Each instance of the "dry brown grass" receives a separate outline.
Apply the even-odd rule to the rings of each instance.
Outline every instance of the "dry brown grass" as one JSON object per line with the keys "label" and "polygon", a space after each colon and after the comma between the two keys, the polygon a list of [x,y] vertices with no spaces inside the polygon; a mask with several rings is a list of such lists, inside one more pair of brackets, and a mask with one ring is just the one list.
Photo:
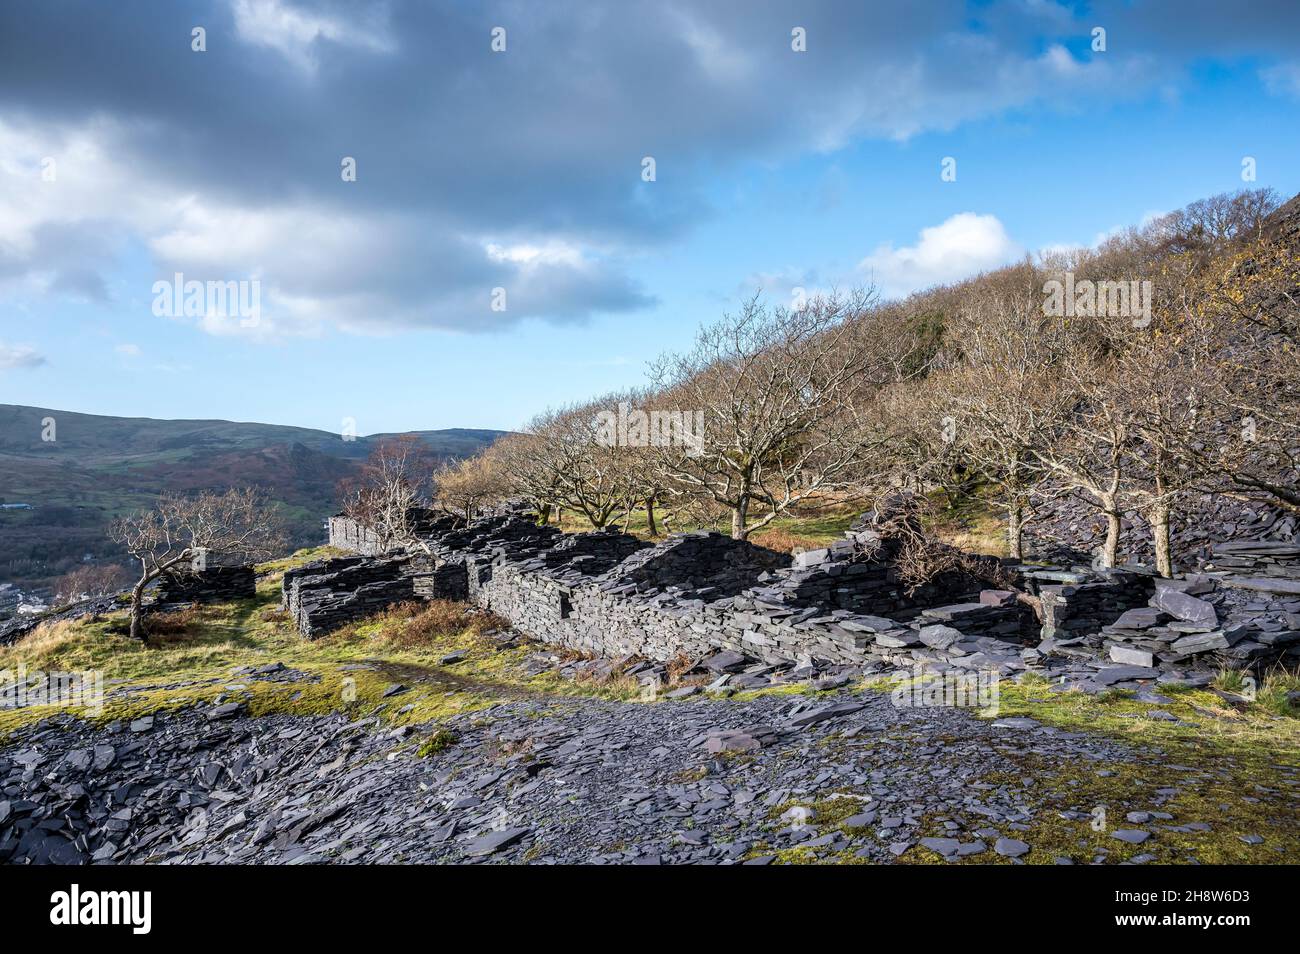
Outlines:
{"label": "dry brown grass", "polygon": [[687,671],[693,667],[695,660],[683,652],[679,652],[666,663],[666,673],[668,685],[673,688],[678,685]]}
{"label": "dry brown grass", "polygon": [[821,538],[798,534],[782,528],[777,528],[758,532],[751,535],[751,543],[779,552],[791,554],[798,552],[816,549],[825,545]]}
{"label": "dry brown grass", "polygon": [[81,626],[76,619],[41,623],[29,634],[10,646],[0,647],[0,668],[9,668],[10,663],[23,663],[40,668],[44,661],[57,656],[62,649],[81,639]]}
{"label": "dry brown grass", "polygon": [[634,676],[617,673],[612,673],[605,675],[589,672],[583,672],[577,674],[573,680],[575,684],[607,689],[628,695],[635,694],[640,688],[640,683]]}
{"label": "dry brown grass", "polygon": [[191,635],[197,632],[202,621],[200,608],[197,603],[184,608],[161,613],[148,613],[143,617],[142,628],[147,638],[152,640],[161,637],[181,637]]}
{"label": "dry brown grass", "polygon": [[393,606],[380,615],[353,625],[372,625],[378,621],[386,643],[397,648],[413,648],[467,635],[478,636],[488,629],[508,627],[508,623],[493,614],[480,611],[468,604],[447,600],[433,600],[426,603],[410,602]]}

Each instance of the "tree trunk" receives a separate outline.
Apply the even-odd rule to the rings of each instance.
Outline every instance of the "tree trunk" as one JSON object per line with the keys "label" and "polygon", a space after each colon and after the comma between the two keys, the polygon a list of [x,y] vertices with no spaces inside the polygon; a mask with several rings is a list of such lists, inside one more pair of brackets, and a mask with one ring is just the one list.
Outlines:
{"label": "tree trunk", "polygon": [[748,531],[746,527],[749,499],[747,494],[742,494],[737,505],[732,508],[732,516],[731,537],[736,540],[746,540]]}
{"label": "tree trunk", "polygon": [[1020,503],[1016,502],[1009,505],[1007,515],[1008,523],[1007,534],[1009,554],[1010,558],[1020,560],[1023,556],[1023,509]]}
{"label": "tree trunk", "polygon": [[1158,500],[1152,507],[1148,516],[1151,523],[1154,543],[1156,566],[1157,571],[1162,577],[1169,578],[1173,576],[1170,536],[1170,507],[1166,500]]}
{"label": "tree trunk", "polygon": [[144,589],[148,582],[148,575],[143,575],[133,588],[132,593],[130,615],[130,638],[138,639],[143,643],[148,644],[148,639],[142,628],[142,602]]}
{"label": "tree trunk", "polygon": [[1102,555],[1102,566],[1106,568],[1112,568],[1116,566],[1118,556],[1121,528],[1121,515],[1112,500],[1104,502],[1103,511],[1106,522],[1106,535]]}
{"label": "tree trunk", "polygon": [[658,530],[656,525],[655,512],[655,501],[653,496],[646,498],[645,503],[647,515],[648,529],[649,536],[653,538],[658,536]]}

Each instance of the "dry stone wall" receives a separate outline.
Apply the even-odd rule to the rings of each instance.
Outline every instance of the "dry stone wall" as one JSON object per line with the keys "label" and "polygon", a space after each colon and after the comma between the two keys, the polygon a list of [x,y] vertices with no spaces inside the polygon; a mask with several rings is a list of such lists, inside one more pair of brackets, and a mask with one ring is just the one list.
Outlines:
{"label": "dry stone wall", "polygon": [[[841,663],[865,663],[931,652],[925,636],[949,649],[955,641],[925,631],[960,621],[962,640],[986,639],[1001,643],[1009,659],[1036,630],[1028,610],[999,596],[982,602],[977,580],[955,574],[917,594],[908,595],[891,567],[889,549],[856,538],[795,558],[710,532],[678,534],[655,546],[616,531],[566,535],[517,513],[481,520],[425,541],[431,552],[405,560],[350,558],[311,565],[285,575],[285,603],[304,635],[313,636],[374,609],[377,601],[410,593],[421,598],[467,599],[508,619],[517,629],[541,641],[603,656],[638,655],[659,661],[729,650],[775,664],[815,659]],[[331,520],[331,544],[344,549],[367,539],[343,517]],[[364,589],[354,598],[347,590],[360,584]],[[866,614],[868,606],[889,616]]]}
{"label": "dry stone wall", "polygon": [[290,615],[302,636],[314,639],[353,621],[364,618],[394,604],[414,600],[416,596],[412,559],[406,556],[373,558],[358,556],[317,561],[286,572],[282,584],[282,606]]}
{"label": "dry stone wall", "polygon": [[331,545],[343,550],[364,555],[378,555],[384,552],[378,535],[344,514],[337,514],[329,519],[328,533]]}
{"label": "dry stone wall", "polygon": [[[1269,661],[1300,653],[1300,593],[1294,546],[1232,544],[1223,554],[1245,578],[1225,570],[1190,589],[1214,593],[1212,614],[1162,593],[1187,590],[1180,581],[1158,581],[1150,571],[1008,567],[1019,589],[1042,599],[1042,623],[1014,591],[991,590],[964,572],[950,572],[914,592],[899,581],[892,545],[859,524],[833,546],[791,557],[712,533],[680,533],[655,546],[613,530],[567,536],[516,511],[457,526],[436,522],[420,553],[324,561],[287,573],[284,602],[304,636],[314,637],[397,601],[442,598],[468,600],[505,618],[516,630],[543,642],[613,659],[634,655],[661,662],[677,657],[736,656],[774,665],[809,663],[893,667],[927,666],[963,670],[994,668],[1006,674],[1051,664],[1048,657],[1088,661],[1084,678],[1111,685],[1094,667],[1155,674],[1158,667],[1204,668]],[[368,546],[365,534],[338,516],[329,523],[335,547]],[[1140,633],[1130,627],[1152,609],[1156,612]],[[1268,591],[1248,589],[1253,580]]]}
{"label": "dry stone wall", "polygon": [[160,604],[224,601],[251,598],[256,595],[256,581],[255,570],[252,565],[237,566],[210,566],[203,570],[194,570],[165,574],[160,578],[157,586],[155,603]]}

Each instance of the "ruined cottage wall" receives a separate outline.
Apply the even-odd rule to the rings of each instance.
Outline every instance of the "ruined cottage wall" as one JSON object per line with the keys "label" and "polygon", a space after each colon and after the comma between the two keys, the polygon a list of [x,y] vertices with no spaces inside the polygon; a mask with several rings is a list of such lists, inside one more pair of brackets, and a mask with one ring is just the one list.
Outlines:
{"label": "ruined cottage wall", "polygon": [[410,558],[367,559],[360,556],[314,562],[286,572],[282,584],[282,606],[292,617],[299,632],[307,638],[314,639],[346,624],[373,614],[391,605],[416,599],[415,579],[419,568]]}
{"label": "ruined cottage wall", "polygon": [[369,556],[381,555],[384,551],[377,535],[351,518],[344,515],[337,515],[330,518],[328,524],[329,544],[337,549]]}
{"label": "ruined cottage wall", "polygon": [[1109,582],[1052,585],[1042,586],[1039,593],[1042,603],[1043,618],[1042,635],[1044,639],[1061,639],[1085,633],[1094,633],[1119,618],[1125,611],[1146,605],[1155,588],[1151,577],[1119,572],[1114,574]]}
{"label": "ruined cottage wall", "polygon": [[507,619],[516,629],[542,642],[610,658],[633,654],[662,662],[683,654],[693,658],[726,648],[772,663],[793,662],[810,656],[840,662],[865,662],[871,635],[850,632],[828,623],[795,623],[737,609],[727,601],[712,603],[661,592],[645,594],[603,579],[564,580],[534,563],[509,563],[473,556],[464,559],[468,597],[472,602]]}
{"label": "ruined cottage wall", "polygon": [[[424,566],[409,570],[415,597],[464,599],[502,616],[522,632],[542,642],[602,656],[640,655],[658,661],[728,649],[777,664],[811,657],[836,662],[864,662],[877,632],[853,625],[849,609],[897,590],[882,566],[843,575],[847,563],[789,569],[790,558],[714,535],[688,535],[654,547],[620,534],[565,537],[534,527],[512,542],[509,528],[489,525],[481,533],[465,527],[437,540]],[[286,605],[305,634],[315,634],[374,610],[378,601],[407,595],[402,585],[372,586],[356,595],[328,593],[369,579],[377,572],[371,559],[357,569],[336,560],[286,576]],[[336,546],[365,547],[367,540],[346,517],[331,520],[331,540]],[[891,607],[915,609],[915,601],[896,598],[884,601]],[[892,631],[909,625],[902,621],[876,620]],[[816,597],[825,597],[828,606],[808,606]],[[851,547],[836,554],[845,560]]]}
{"label": "ruined cottage wall", "polygon": [[[652,547],[620,534],[563,537],[524,523],[487,523],[447,534],[432,543],[433,556],[414,558],[413,593],[420,598],[465,599],[501,616],[522,632],[545,643],[607,657],[634,654],[662,662],[682,654],[695,658],[725,648],[772,663],[817,659],[861,664],[873,654],[916,647],[920,627],[944,621],[967,627],[970,635],[1019,636],[1023,608],[966,603],[943,608],[958,615],[925,616],[918,599],[904,597],[885,562],[862,561],[852,545],[835,547],[832,556],[798,560],[792,569],[788,557],[715,535],[687,534]],[[301,626],[321,630],[320,607],[325,605],[328,625],[364,607],[345,593],[333,601],[317,599],[302,612]],[[929,594],[934,599],[978,593],[978,584],[955,580]],[[326,573],[288,587],[330,589]],[[340,527],[333,539],[347,541],[360,538],[350,528]],[[899,618],[859,615],[866,609],[887,614],[897,610]],[[342,585],[355,570],[345,569],[334,586]],[[370,600],[387,596],[387,591],[371,589]],[[880,638],[894,638],[883,650]]]}
{"label": "ruined cottage wall", "polygon": [[181,603],[202,603],[251,598],[256,595],[255,569],[252,565],[232,566],[210,566],[203,570],[189,570],[165,574],[160,578],[157,588],[157,604]]}
{"label": "ruined cottage wall", "polygon": [[[908,666],[929,661],[960,668],[994,665],[1010,671],[1059,646],[1074,655],[1103,651],[1110,637],[1127,639],[1128,660],[1187,631],[1184,624],[1150,625],[1137,635],[1107,630],[1125,611],[1147,605],[1155,584],[1147,572],[1008,568],[1016,584],[1042,596],[1043,622],[1012,591],[987,589],[973,576],[957,571],[913,593],[902,586],[892,554],[864,529],[829,547],[790,558],[715,534],[681,533],[653,546],[616,531],[565,536],[515,513],[433,531],[424,539],[429,552],[326,560],[285,573],[284,604],[308,639],[407,599],[467,600],[506,619],[515,629],[544,643],[610,658],[634,655],[661,662],[683,655],[694,659],[725,649],[774,664],[815,660],[837,663]],[[1227,580],[1225,585],[1264,596],[1220,596],[1220,622],[1229,632],[1200,635],[1180,657],[1218,647],[1245,660],[1275,656],[1300,639],[1300,632],[1283,631],[1300,607],[1296,565],[1300,550],[1292,544],[1230,544],[1220,550],[1221,568],[1195,585],[1213,590],[1222,571],[1254,574]],[[331,541],[363,555],[374,548],[374,538],[341,516],[331,520]]]}

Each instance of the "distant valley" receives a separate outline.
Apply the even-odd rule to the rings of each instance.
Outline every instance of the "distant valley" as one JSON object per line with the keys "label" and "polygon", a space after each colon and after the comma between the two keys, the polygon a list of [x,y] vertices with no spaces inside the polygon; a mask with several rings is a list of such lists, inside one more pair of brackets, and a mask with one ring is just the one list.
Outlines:
{"label": "distant valley", "polygon": [[[119,514],[148,504],[163,490],[186,492],[240,486],[256,486],[281,505],[293,547],[313,544],[322,540],[322,518],[337,505],[337,483],[355,472],[379,440],[397,435],[373,435],[345,441],[340,434],[308,428],[215,420],[166,420],[104,416],[0,403],[0,583],[12,582],[26,589],[45,587],[88,557],[94,561],[122,561],[123,554],[104,536],[107,523]],[[504,432],[478,429],[450,429],[414,432],[440,461],[465,457],[490,444]],[[44,423],[53,418],[53,438]]]}

